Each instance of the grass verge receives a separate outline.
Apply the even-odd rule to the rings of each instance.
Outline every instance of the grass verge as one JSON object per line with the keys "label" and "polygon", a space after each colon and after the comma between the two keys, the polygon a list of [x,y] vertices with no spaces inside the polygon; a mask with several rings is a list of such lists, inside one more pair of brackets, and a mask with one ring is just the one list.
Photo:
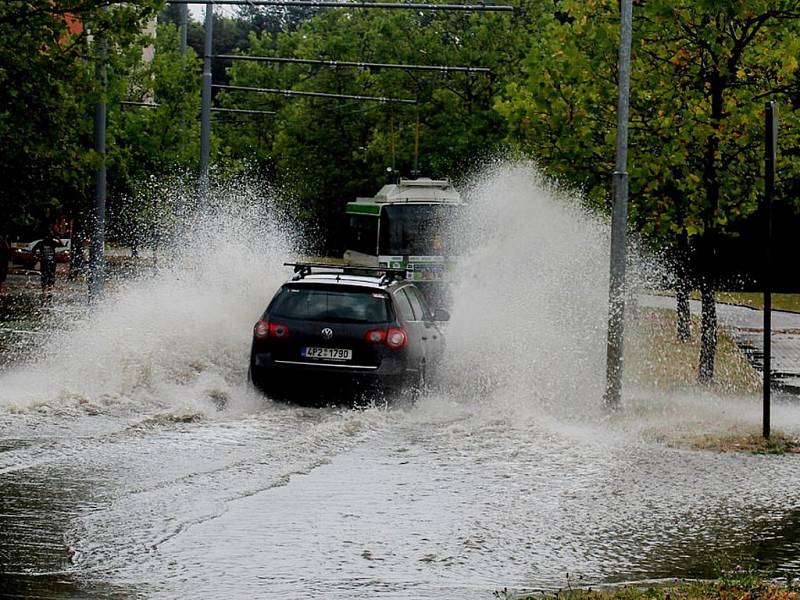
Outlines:
{"label": "grass verge", "polygon": [[[716,295],[717,301],[723,303],[740,305],[762,310],[764,306],[763,299],[763,294],[752,292],[718,292]],[[771,297],[771,302],[773,310],[779,310],[793,312],[800,312],[800,294],[790,294],[774,293]]]}
{"label": "grass verge", "polygon": [[[745,306],[760,310],[764,309],[763,293],[755,292],[738,292],[722,291],[715,294],[717,302]],[[771,300],[772,309],[790,312],[796,312],[800,313],[800,294],[772,293]],[[692,295],[696,299],[700,299],[699,292]]]}
{"label": "grass verge", "polygon": [[642,585],[626,585],[596,590],[580,588],[563,590],[553,593],[544,592],[524,595],[520,595],[504,590],[495,592],[493,597],[505,600],[735,600],[798,600],[798,592],[792,579],[787,579],[785,583],[770,581],[759,575],[755,575],[748,571],[724,575],[714,581],[678,580]]}
{"label": "grass verge", "polygon": [[692,446],[698,449],[709,450],[721,452],[749,452],[755,454],[800,454],[800,440],[780,431],[772,432],[769,439],[764,439],[760,432],[750,432],[734,429],[721,434],[694,436]]}
{"label": "grass verge", "polygon": [[[748,292],[720,291],[715,294],[716,300],[720,303],[744,306],[760,310],[763,310],[763,293],[757,292]],[[780,293],[771,294],[772,309],[775,310],[800,313],[800,294]],[[663,290],[665,291],[653,292],[658,295],[675,296],[674,291],[670,290]],[[695,291],[690,294],[692,299],[696,300],[700,300],[700,293]]]}
{"label": "grass verge", "polygon": [[[766,440],[761,436],[760,424],[751,418],[732,416],[745,405],[755,406],[761,392],[761,375],[755,370],[724,329],[718,329],[718,348],[715,360],[715,382],[709,385],[697,384],[697,368],[699,356],[700,323],[693,317],[691,324],[692,336],[688,342],[680,342],[676,339],[674,311],[663,309],[640,308],[629,330],[625,358],[628,383],[645,391],[645,397],[658,399],[659,395],[669,397],[669,402],[653,402],[655,406],[682,406],[684,411],[676,418],[658,418],[652,427],[644,432],[645,437],[670,447],[719,452],[737,452],[759,454],[800,454],[800,438],[774,429],[770,438]],[[709,414],[694,410],[707,397],[713,398],[713,402],[723,402]],[[725,419],[711,417],[716,410],[720,416],[729,412]],[[725,411],[725,403],[729,403],[737,410]]]}
{"label": "grass verge", "polygon": [[[700,346],[700,321],[694,316],[691,321],[691,339],[686,342],[679,342],[676,337],[675,312],[667,309],[640,308],[630,333],[625,358],[626,364],[630,366],[631,377],[637,385],[661,391],[698,391],[697,374]],[[718,343],[715,361],[715,382],[709,386],[703,386],[703,390],[718,394],[739,396],[759,393],[761,389],[761,377],[724,329],[718,329]]]}

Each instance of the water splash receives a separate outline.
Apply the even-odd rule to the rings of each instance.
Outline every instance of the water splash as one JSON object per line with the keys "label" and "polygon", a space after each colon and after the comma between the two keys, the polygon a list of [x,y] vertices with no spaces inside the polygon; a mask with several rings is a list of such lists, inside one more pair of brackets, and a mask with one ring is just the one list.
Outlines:
{"label": "water splash", "polygon": [[[641,249],[634,238],[628,248],[628,299],[623,411],[613,415],[604,411],[602,401],[605,385],[610,223],[582,207],[579,193],[564,188],[545,178],[533,162],[499,160],[484,167],[464,189],[464,196],[469,200],[471,220],[459,234],[469,241],[470,250],[463,258],[457,272],[452,319],[447,331],[448,351],[443,388],[448,399],[481,405],[492,419],[504,413],[538,422],[549,419],[559,428],[577,422],[597,422],[618,432],[685,438],[686,431],[710,432],[758,426],[760,406],[746,359],[737,360],[731,343],[719,386],[708,389],[696,385],[693,374],[697,358],[687,349],[665,351],[672,339],[673,316],[652,314],[638,306],[638,294],[665,284],[668,270],[662,257]],[[800,430],[800,408],[777,406],[786,430]],[[666,386],[657,377],[675,378],[679,374],[686,379]]]}
{"label": "water splash", "polygon": [[[642,439],[641,432],[656,422],[672,428],[685,417],[718,416],[723,408],[739,420],[753,417],[710,394],[656,394],[626,385],[623,415],[609,420],[600,409],[604,380],[608,227],[581,209],[574,196],[545,181],[530,163],[498,163],[485,168],[465,190],[475,217],[462,233],[475,243],[461,265],[442,386],[412,408],[397,410],[307,409],[268,403],[247,393],[244,383],[251,324],[286,274],[281,262],[304,245],[290,219],[283,218],[276,195],[245,185],[217,198],[206,218],[187,222],[161,271],[119,285],[94,311],[53,337],[41,359],[0,375],[0,418],[11,423],[8,447],[0,454],[10,525],[0,547],[26,568],[61,564],[60,539],[73,550],[71,571],[82,581],[124,584],[153,597],[189,596],[216,590],[254,596],[265,590],[293,597],[311,590],[326,597],[374,597],[377,592],[412,590],[418,598],[441,598],[443,580],[460,582],[450,595],[477,596],[499,582],[521,588],[563,585],[563,573],[584,573],[588,583],[622,576],[705,575],[708,549],[749,555],[752,542],[790,567],[797,566],[797,535],[784,525],[796,512],[792,485],[797,479],[797,462],[778,458],[766,469],[761,457],[674,452]],[[29,419],[1,414],[13,410],[101,415],[73,420],[32,414]],[[37,538],[45,541],[43,557],[31,557]]]}
{"label": "water splash", "polygon": [[207,211],[181,223],[170,246],[162,252],[158,270],[112,285],[101,303],[49,339],[36,360],[0,375],[0,410],[14,410],[110,412],[161,409],[173,412],[212,411],[233,399],[245,404],[257,401],[246,393],[245,381],[250,328],[278,284],[286,278],[282,262],[301,247],[296,227],[286,215],[274,190],[252,183],[230,185],[216,190]]}
{"label": "water splash", "polygon": [[[53,335],[39,359],[0,374],[0,410],[103,413],[160,411],[169,415],[213,414],[222,406],[246,410],[263,406],[263,400],[244,386],[251,324],[287,274],[281,263],[308,246],[295,222],[287,216],[280,193],[250,180],[216,190],[203,217],[177,218],[158,271],[117,284],[95,310],[71,322],[66,331]],[[489,419],[506,411],[526,419],[564,421],[609,421],[601,406],[605,380],[609,223],[583,209],[575,192],[564,189],[543,177],[532,162],[499,160],[481,168],[462,190],[470,203],[470,219],[459,233],[470,245],[458,269],[451,323],[447,327],[448,349],[441,387],[417,408],[427,412],[434,402],[455,414],[483,409]],[[733,402],[708,393],[654,391],[643,384],[642,373],[628,369],[624,389],[625,415],[615,421],[635,430],[659,421],[674,424],[689,419],[706,422],[724,413],[736,421],[757,422],[752,396]],[[639,284],[660,278],[659,262],[630,251],[632,297]],[[633,321],[627,331],[636,336]]]}
{"label": "water splash", "polygon": [[490,386],[499,397],[513,398],[515,403],[551,409],[561,414],[574,411],[585,412],[594,399],[602,398],[607,308],[607,285],[608,227],[585,211],[570,195],[544,178],[530,162],[497,162],[486,167],[464,191],[470,203],[471,220],[466,232],[472,249],[461,261],[451,323],[448,328],[449,382],[465,393],[472,389]]}

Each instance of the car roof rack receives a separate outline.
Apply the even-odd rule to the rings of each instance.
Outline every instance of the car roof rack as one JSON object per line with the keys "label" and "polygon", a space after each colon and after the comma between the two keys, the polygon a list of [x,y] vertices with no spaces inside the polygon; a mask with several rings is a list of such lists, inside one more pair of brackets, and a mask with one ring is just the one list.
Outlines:
{"label": "car roof rack", "polygon": [[313,269],[318,271],[316,273],[340,275],[344,273],[363,272],[368,272],[378,274],[382,274],[380,281],[380,285],[386,285],[395,281],[406,278],[406,270],[402,269],[386,267],[378,267],[355,265],[341,265],[321,263],[301,262],[287,262],[283,265],[293,267],[295,275],[292,280],[300,280],[311,274]]}

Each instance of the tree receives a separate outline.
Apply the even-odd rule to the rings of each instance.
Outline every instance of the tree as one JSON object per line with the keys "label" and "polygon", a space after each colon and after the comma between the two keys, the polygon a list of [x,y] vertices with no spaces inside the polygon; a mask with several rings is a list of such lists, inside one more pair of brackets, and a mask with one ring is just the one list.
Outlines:
{"label": "tree", "polygon": [[33,229],[62,215],[80,212],[90,191],[91,173],[98,159],[91,150],[91,106],[100,92],[95,83],[92,62],[83,60],[94,55],[88,32],[106,37],[114,48],[124,48],[133,43],[143,23],[153,14],[159,2],[155,0],[137,0],[103,10],[101,0],[65,0],[61,2],[46,0],[8,0],[0,5],[0,142],[4,149],[0,156],[0,222],[18,230]]}
{"label": "tree", "polygon": [[[797,73],[799,1],[795,0],[714,1],[652,0],[638,4],[635,10],[631,108],[631,221],[655,245],[675,251],[682,262],[691,249],[703,299],[701,352],[698,373],[699,381],[712,380],[716,340],[714,253],[720,238],[757,209],[762,148],[763,98],[773,97],[785,100]],[[615,133],[614,119],[616,86],[617,2],[612,0],[564,1],[561,5],[563,17],[551,19],[544,34],[538,38],[526,62],[527,79],[511,83],[497,109],[506,118],[512,142],[537,154],[550,172],[584,188],[592,205],[603,207],[608,197]],[[789,128],[799,122],[796,108],[782,115]],[[798,165],[783,162],[787,176],[795,176]],[[685,282],[685,271],[677,279]]]}
{"label": "tree", "polygon": [[[151,61],[143,60],[140,44],[119,58],[118,71],[109,83],[109,113],[108,126],[109,138],[108,171],[109,193],[109,236],[134,244],[153,228],[153,205],[167,206],[169,199],[164,197],[164,186],[154,184],[153,180],[168,179],[194,173],[199,155],[200,63],[190,47],[184,55],[180,53],[178,31],[174,25],[162,24],[158,28],[155,40],[142,40],[155,44],[155,52]],[[148,103],[154,107],[121,105],[123,100]]]}
{"label": "tree", "polygon": [[[255,55],[290,56],[314,59],[383,63],[487,66],[493,69],[492,76],[389,69],[345,68],[236,62],[230,70],[231,81],[239,85],[401,98],[419,99],[419,106],[233,93],[220,94],[219,101],[224,105],[278,111],[276,118],[250,119],[249,124],[220,128],[222,143],[239,156],[249,153],[266,172],[274,173],[297,201],[299,215],[320,225],[328,252],[341,251],[345,202],[365,193],[374,193],[387,179],[386,169],[394,163],[401,174],[409,175],[415,162],[414,151],[419,130],[419,168],[424,174],[456,177],[470,170],[478,157],[499,149],[505,134],[503,122],[492,109],[496,83],[521,60],[530,17],[516,21],[506,14],[462,14],[401,11],[376,11],[328,10],[281,34],[251,34],[250,52]],[[508,34],[497,36],[498,29]]]}

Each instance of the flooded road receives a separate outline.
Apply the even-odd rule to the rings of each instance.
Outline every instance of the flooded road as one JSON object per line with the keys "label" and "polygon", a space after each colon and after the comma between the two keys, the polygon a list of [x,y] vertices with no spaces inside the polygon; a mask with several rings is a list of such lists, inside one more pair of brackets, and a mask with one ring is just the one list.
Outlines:
{"label": "flooded road", "polygon": [[396,598],[488,597],[495,588],[565,587],[568,575],[588,583],[674,576],[711,576],[721,568],[720,560],[796,571],[800,564],[800,463],[793,457],[724,455],[671,449],[645,441],[623,423],[565,425],[495,404],[474,405],[432,395],[411,409],[324,410],[269,405],[248,415],[219,414],[195,421],[90,417],[4,418],[0,478],[3,507],[0,555],[7,588],[60,596],[69,592],[105,597],[110,590],[125,597],[257,597]]}
{"label": "flooded road", "polygon": [[[53,308],[48,335],[14,338],[14,359],[0,368],[0,596],[71,598],[490,598],[496,589],[526,590],[660,577],[711,576],[726,566],[755,564],[790,571],[800,569],[800,462],[796,456],[760,456],[675,449],[662,442],[687,432],[758,424],[759,399],[650,393],[628,380],[623,411],[612,416],[601,411],[604,365],[607,261],[605,227],[555,201],[551,192],[530,193],[540,182],[507,166],[470,191],[480,227],[470,233],[477,242],[448,330],[447,366],[439,386],[413,406],[314,409],[275,403],[246,388],[245,377],[251,326],[286,272],[278,265],[295,249],[280,232],[248,231],[235,219],[229,236],[221,225],[203,260],[176,257],[174,268],[116,289],[91,313]],[[800,431],[800,407],[784,402],[775,406],[772,422],[789,431]]]}

